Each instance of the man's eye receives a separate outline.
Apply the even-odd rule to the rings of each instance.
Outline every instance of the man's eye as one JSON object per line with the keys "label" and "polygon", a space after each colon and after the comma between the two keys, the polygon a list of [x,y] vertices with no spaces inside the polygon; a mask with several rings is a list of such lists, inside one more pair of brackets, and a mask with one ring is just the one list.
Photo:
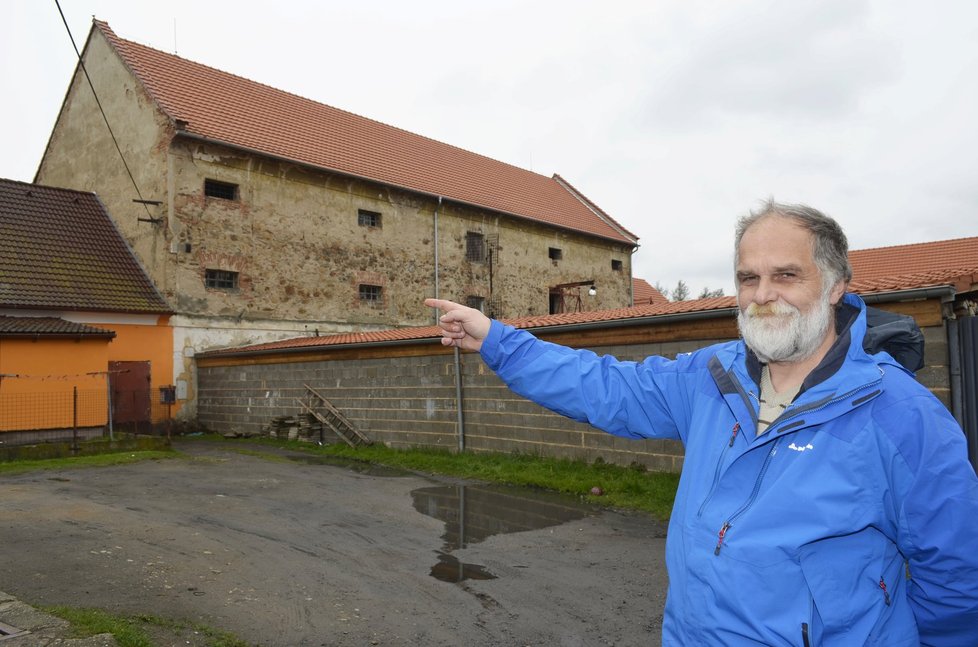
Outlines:
{"label": "man's eye", "polygon": [[748,286],[753,285],[757,283],[758,277],[753,275],[746,275],[740,277],[740,284]]}

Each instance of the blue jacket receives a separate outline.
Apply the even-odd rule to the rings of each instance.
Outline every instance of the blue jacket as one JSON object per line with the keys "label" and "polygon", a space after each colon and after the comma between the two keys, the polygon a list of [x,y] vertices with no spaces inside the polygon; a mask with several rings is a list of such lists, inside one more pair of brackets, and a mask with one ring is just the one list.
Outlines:
{"label": "blue jacket", "polygon": [[865,304],[855,295],[846,295],[837,324],[840,339],[803,385],[801,393],[765,434],[757,438],[759,364],[741,341],[718,344],[671,360],[653,356],[638,364],[555,345],[494,321],[480,351],[484,361],[516,392],[559,413],[623,437],[680,439],[685,446],[684,465],[669,526],[666,553],[670,582],[663,627],[663,645],[854,646],[858,645],[978,647],[978,478],[968,462],[964,435],[945,407],[884,351],[870,356],[861,346],[866,329]]}

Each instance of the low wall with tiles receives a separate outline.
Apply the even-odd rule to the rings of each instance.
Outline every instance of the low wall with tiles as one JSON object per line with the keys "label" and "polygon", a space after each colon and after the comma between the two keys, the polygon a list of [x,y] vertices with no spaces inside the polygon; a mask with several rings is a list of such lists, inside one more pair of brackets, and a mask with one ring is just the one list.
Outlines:
{"label": "low wall with tiles", "polygon": [[[198,358],[198,423],[215,432],[259,433],[276,416],[299,416],[307,385],[317,390],[371,440],[395,447],[427,446],[458,450],[460,443],[454,354],[430,339],[412,344],[351,350],[320,348],[313,354],[226,358]],[[636,462],[656,471],[680,471],[683,453],[680,442],[665,440],[635,440],[615,437],[551,412],[511,392],[474,353],[460,353],[459,361],[462,377],[461,400],[464,450],[476,452],[511,452],[630,465]],[[570,335],[548,334],[547,339],[635,361],[653,354],[671,357],[737,335],[733,318],[707,326],[690,324],[656,332],[639,329],[602,330]],[[948,349],[943,326],[923,327],[927,343],[924,369],[918,373],[918,379],[949,405]],[[326,441],[337,442],[337,438],[327,430]],[[651,341],[658,337],[688,339]],[[622,343],[608,344],[618,338]]]}

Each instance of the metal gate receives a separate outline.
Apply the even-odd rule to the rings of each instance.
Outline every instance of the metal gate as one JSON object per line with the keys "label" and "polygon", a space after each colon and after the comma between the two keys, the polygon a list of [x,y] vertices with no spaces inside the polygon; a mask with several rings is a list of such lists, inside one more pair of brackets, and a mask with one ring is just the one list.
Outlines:
{"label": "metal gate", "polygon": [[112,405],[112,423],[123,431],[130,431],[134,433],[148,433],[152,427],[151,422],[150,361],[115,361],[109,363]]}
{"label": "metal gate", "polygon": [[969,459],[978,472],[978,317],[972,317],[957,318],[957,336],[960,365],[960,405],[954,413],[958,416],[968,442]]}

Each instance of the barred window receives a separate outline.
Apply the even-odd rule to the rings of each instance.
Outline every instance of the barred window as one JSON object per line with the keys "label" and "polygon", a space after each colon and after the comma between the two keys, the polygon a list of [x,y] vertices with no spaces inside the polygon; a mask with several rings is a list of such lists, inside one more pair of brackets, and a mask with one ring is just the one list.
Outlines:
{"label": "barred window", "polygon": [[358,209],[358,225],[362,227],[374,227],[378,228],[381,227],[381,213],[362,209]]}
{"label": "barred window", "polygon": [[481,263],[485,261],[486,255],[486,251],[485,238],[483,234],[478,232],[466,232],[466,261]]}
{"label": "barred window", "polygon": [[467,296],[466,299],[466,304],[467,306],[478,310],[484,313],[485,311],[485,298],[478,296]]}
{"label": "barred window", "polygon": [[377,304],[382,301],[383,294],[383,290],[381,286],[365,284],[359,284],[359,300],[364,303]]}
{"label": "barred window", "polygon": [[620,260],[614,260],[614,258],[611,262],[611,267],[613,271],[619,272],[623,270],[623,262]]}
{"label": "barred window", "polygon": [[205,286],[208,288],[230,290],[238,289],[238,272],[214,269],[205,269]]}
{"label": "barred window", "polygon": [[551,260],[555,262],[561,260],[562,256],[562,250],[559,248],[550,247],[548,251],[548,255]]}
{"label": "barred window", "polygon": [[228,200],[236,200],[238,197],[238,185],[211,179],[205,179],[204,186],[204,190],[205,196],[218,198]]}

